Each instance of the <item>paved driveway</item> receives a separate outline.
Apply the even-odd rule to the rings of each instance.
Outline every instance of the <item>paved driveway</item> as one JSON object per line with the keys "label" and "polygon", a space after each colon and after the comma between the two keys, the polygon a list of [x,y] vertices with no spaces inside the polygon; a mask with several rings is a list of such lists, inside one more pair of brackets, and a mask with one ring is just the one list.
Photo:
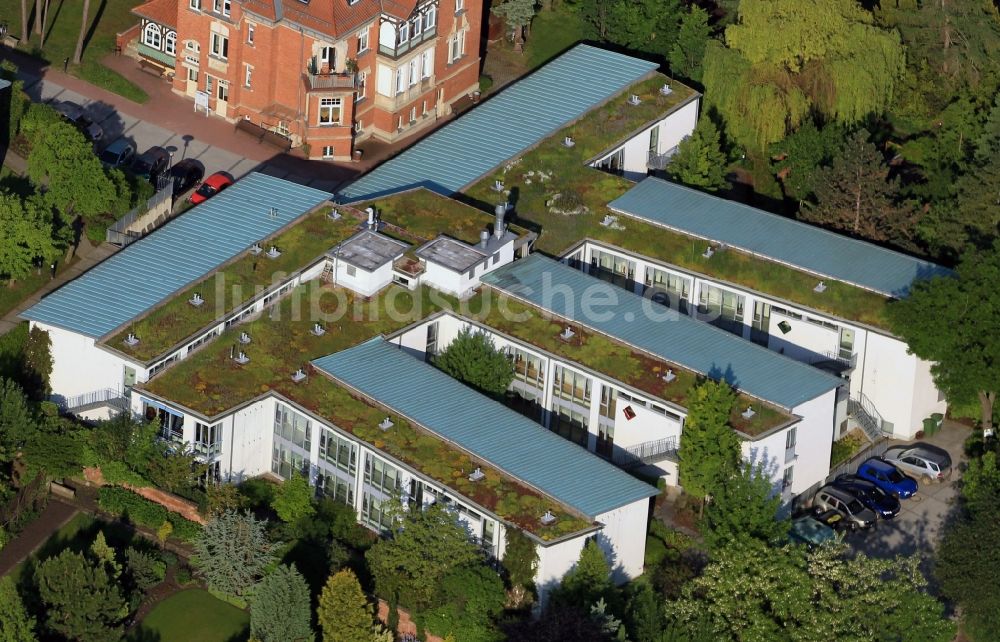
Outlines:
{"label": "paved driveway", "polygon": [[[960,478],[964,461],[963,442],[969,435],[969,430],[963,426],[947,422],[941,431],[922,442],[948,450],[953,462],[953,472],[950,480],[944,482],[927,484],[921,483],[917,495],[910,499],[902,501],[902,510],[893,520],[881,521],[870,531],[847,535],[847,540],[857,549],[873,557],[888,557],[899,554],[919,554],[925,556],[932,554],[938,542],[943,525],[957,510],[958,487],[956,483]],[[897,442],[901,444],[914,442]]]}

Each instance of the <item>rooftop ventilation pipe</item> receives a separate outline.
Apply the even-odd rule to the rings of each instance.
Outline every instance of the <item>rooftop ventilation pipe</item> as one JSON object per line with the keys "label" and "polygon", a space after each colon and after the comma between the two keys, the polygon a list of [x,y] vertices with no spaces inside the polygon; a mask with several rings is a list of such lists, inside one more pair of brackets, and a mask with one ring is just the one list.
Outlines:
{"label": "rooftop ventilation pipe", "polygon": [[507,203],[498,203],[495,207],[495,220],[494,233],[497,239],[502,237],[504,233],[504,219],[507,209]]}

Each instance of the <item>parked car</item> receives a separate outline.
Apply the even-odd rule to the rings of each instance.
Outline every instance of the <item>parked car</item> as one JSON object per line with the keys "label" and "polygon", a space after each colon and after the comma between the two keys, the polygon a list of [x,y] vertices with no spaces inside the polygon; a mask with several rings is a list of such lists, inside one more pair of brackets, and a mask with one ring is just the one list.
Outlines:
{"label": "parked car", "polygon": [[170,155],[163,147],[153,146],[137,157],[133,162],[130,169],[138,177],[144,178],[155,186],[159,177],[168,167],[170,160]]}
{"label": "parked car", "polygon": [[193,193],[189,199],[192,204],[197,204],[201,203],[227,188],[235,182],[232,176],[226,172],[216,172],[205,179],[199,188]]}
{"label": "parked car", "polygon": [[872,482],[853,475],[846,474],[838,476],[834,481],[833,485],[857,498],[868,508],[872,510],[882,519],[890,519],[896,516],[900,510],[900,501],[895,497],[888,494]]}
{"label": "parked car", "polygon": [[872,457],[861,464],[858,468],[856,473],[858,477],[872,482],[887,493],[901,499],[911,498],[918,490],[917,483],[914,479],[902,473],[891,464],[877,457]]}
{"label": "parked car", "polygon": [[112,143],[100,153],[99,158],[103,165],[108,168],[128,167],[132,161],[136,151],[135,145],[126,139],[120,138]]}
{"label": "parked car", "polygon": [[53,104],[54,109],[68,122],[74,125],[90,142],[95,143],[101,140],[104,134],[102,127],[86,116],[83,107],[74,102],[68,101],[63,101]]}
{"label": "parked car", "polygon": [[826,485],[821,488],[814,497],[813,504],[814,510],[821,512],[836,510],[843,516],[843,520],[851,530],[871,528],[876,523],[877,517],[874,511],[868,508],[858,499],[832,485]]}
{"label": "parked car", "polygon": [[175,164],[169,171],[173,181],[173,195],[175,199],[190,189],[200,181],[204,175],[204,167],[201,162],[193,159],[184,159]]}
{"label": "parked car", "polygon": [[884,454],[882,458],[900,470],[921,480],[926,483],[933,481],[942,481],[951,476],[952,464],[950,456],[946,451],[935,448],[930,448],[917,444],[905,446],[895,446],[888,449]]}
{"label": "parked car", "polygon": [[[837,541],[840,537],[835,530],[834,526],[829,525],[823,517],[808,515],[793,520],[789,530],[789,539],[794,543],[801,543],[813,548],[823,544]],[[840,519],[839,512],[832,517],[835,521]]]}

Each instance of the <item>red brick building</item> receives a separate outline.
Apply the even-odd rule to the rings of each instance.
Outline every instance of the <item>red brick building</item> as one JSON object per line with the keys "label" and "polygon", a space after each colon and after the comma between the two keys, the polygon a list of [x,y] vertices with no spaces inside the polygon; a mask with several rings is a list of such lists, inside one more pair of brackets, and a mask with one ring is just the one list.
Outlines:
{"label": "red brick building", "polygon": [[175,92],[190,97],[194,103],[232,122],[242,120],[287,137],[293,145],[305,145],[310,158],[342,160],[350,158],[356,143],[372,137],[391,142],[419,131],[450,112],[452,103],[478,88],[482,0],[152,0],[132,10],[141,19],[137,38],[127,49],[143,66],[170,77]]}

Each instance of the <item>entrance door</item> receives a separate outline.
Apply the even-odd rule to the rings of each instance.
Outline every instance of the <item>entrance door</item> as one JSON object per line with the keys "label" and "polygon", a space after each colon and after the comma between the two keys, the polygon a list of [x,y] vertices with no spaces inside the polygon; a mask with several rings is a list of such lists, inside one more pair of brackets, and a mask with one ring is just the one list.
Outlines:
{"label": "entrance door", "polygon": [[226,81],[218,80],[216,84],[216,101],[215,110],[217,114],[225,118],[228,114],[228,101],[229,83]]}
{"label": "entrance door", "polygon": [[186,86],[185,92],[188,97],[193,97],[198,90],[198,70],[187,67]]}

